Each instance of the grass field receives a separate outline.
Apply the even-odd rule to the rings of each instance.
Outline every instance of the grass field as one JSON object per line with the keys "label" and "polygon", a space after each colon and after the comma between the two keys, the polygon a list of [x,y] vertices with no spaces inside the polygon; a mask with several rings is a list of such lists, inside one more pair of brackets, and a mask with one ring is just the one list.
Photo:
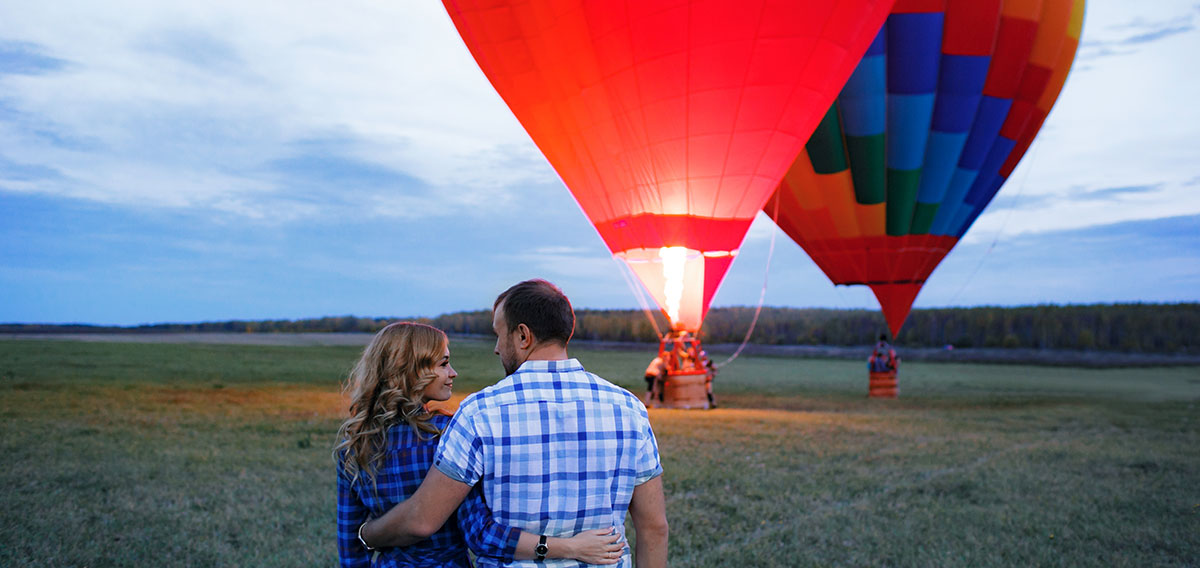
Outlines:
{"label": "grass field", "polygon": [[[722,370],[716,382],[721,409],[710,411],[651,410],[663,456],[673,566],[1200,566],[1200,367],[1082,370],[1070,368],[911,363],[901,368],[901,400],[868,400],[864,364],[845,361],[744,357]],[[337,385],[357,357],[358,348],[0,341],[0,409],[4,465],[0,472],[0,566],[326,566],[336,564],[331,444],[344,407]],[[644,386],[640,374],[649,356],[645,352],[572,350],[590,369],[638,393]],[[499,367],[488,342],[457,341],[453,346],[459,395],[494,381]]]}

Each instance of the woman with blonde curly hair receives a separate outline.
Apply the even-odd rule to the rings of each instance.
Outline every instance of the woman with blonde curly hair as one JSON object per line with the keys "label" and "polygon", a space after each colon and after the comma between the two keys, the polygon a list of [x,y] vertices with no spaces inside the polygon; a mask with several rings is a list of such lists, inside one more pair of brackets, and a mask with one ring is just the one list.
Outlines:
{"label": "woman with blonde curly hair", "polygon": [[[471,567],[467,547],[482,555],[508,562],[535,558],[538,536],[495,523],[478,488],[474,489],[454,516],[429,539],[410,546],[374,550],[367,548],[358,533],[369,517],[377,517],[416,492],[430,467],[440,434],[449,421],[449,416],[431,411],[425,403],[450,399],[456,373],[451,365],[448,337],[439,329],[424,324],[401,322],[385,326],[371,341],[347,379],[344,391],[350,396],[350,415],[340,428],[334,454],[337,470],[338,547],[341,566],[391,566]],[[553,557],[576,559],[590,564],[612,564],[609,553],[622,549],[615,531],[591,530],[566,538],[548,538]]]}

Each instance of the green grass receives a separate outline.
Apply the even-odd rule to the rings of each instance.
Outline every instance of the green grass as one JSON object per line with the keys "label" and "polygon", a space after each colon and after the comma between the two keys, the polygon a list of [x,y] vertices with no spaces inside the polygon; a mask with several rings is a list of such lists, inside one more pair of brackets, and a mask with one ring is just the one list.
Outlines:
{"label": "green grass", "polygon": [[[721,408],[713,411],[651,411],[664,462],[673,566],[1186,566],[1200,563],[1200,370],[1193,368],[1086,370],[1046,367],[913,363],[903,365],[899,400],[867,400],[864,364],[846,361],[744,357],[722,370],[716,381]],[[353,348],[0,341],[0,441],[5,457],[0,484],[0,566],[302,566],[335,564],[333,471],[329,451],[344,408],[337,386],[360,350]],[[452,347],[459,392],[475,390],[495,380],[499,366],[487,341],[456,341]],[[648,352],[575,350],[588,368],[639,393]]]}

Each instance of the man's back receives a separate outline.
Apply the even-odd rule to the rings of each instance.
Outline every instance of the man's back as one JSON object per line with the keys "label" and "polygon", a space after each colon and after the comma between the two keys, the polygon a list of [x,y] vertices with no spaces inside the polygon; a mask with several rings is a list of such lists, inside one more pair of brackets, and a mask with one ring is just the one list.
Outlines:
{"label": "man's back", "polygon": [[665,364],[662,357],[655,357],[648,366],[645,371],[645,376],[659,376],[663,374],[665,370]]}
{"label": "man's back", "polygon": [[[644,406],[634,395],[583,369],[576,359],[553,361],[527,361],[512,375],[494,385],[467,398],[445,433],[434,466],[449,477],[470,484],[479,482],[496,521],[532,532],[553,535],[571,535],[587,529],[615,527],[621,532],[635,486],[662,473],[657,446]],[[489,559],[480,558],[480,565],[490,565]]]}

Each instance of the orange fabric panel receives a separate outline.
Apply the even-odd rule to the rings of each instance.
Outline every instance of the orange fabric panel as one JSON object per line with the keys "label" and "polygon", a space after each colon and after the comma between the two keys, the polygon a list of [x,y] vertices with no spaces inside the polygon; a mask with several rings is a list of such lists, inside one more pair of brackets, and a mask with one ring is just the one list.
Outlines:
{"label": "orange fabric panel", "polygon": [[828,196],[827,206],[835,228],[835,232],[831,233],[843,238],[859,236],[862,234],[856,208],[861,206],[857,204],[854,198],[853,180],[849,169],[837,173],[821,175],[817,187],[818,191],[824,195]]}
{"label": "orange fabric panel", "polygon": [[1063,1],[1050,1],[1045,3],[1040,19],[1037,38],[1030,56],[1029,63],[1036,66],[1049,69],[1057,62],[1058,56],[1066,40],[1072,14],[1072,3]]}
{"label": "orange fabric panel", "polygon": [[886,203],[867,205],[855,203],[854,208],[858,221],[858,226],[862,236],[881,236],[886,234]]}
{"label": "orange fabric panel", "polygon": [[1043,0],[1004,0],[1002,8],[1002,16],[1027,20],[1036,20],[1041,16]]}

